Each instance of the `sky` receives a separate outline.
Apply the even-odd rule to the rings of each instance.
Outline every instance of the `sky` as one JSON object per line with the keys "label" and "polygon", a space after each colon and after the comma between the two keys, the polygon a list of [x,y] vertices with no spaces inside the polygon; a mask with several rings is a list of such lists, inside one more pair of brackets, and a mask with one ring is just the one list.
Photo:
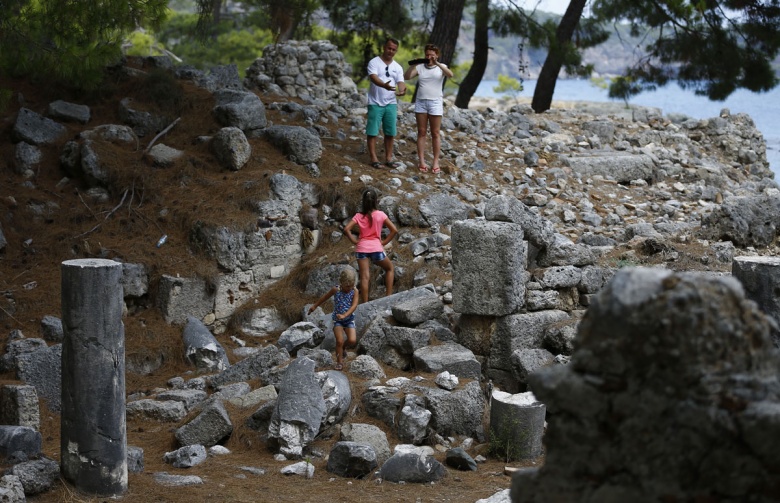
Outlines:
{"label": "sky", "polygon": [[[569,3],[569,0],[542,0],[539,2],[539,6],[537,10],[552,12],[561,15],[564,13]],[[527,6],[530,7],[536,2],[533,0],[529,0],[525,2]]]}

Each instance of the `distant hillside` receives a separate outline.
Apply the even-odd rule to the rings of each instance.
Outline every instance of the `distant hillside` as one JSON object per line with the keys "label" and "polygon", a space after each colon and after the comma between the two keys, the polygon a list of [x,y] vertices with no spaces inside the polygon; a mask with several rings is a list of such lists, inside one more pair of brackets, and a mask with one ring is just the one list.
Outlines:
{"label": "distant hillside", "polygon": [[[620,74],[644,54],[644,47],[652,42],[653,37],[630,37],[628,25],[617,25],[609,39],[603,44],[586,50],[583,58],[585,63],[594,65],[594,76],[616,75]],[[489,42],[491,49],[484,80],[497,80],[498,74],[508,75],[514,78],[536,79],[547,54],[547,50],[535,49],[526,46],[522,55],[528,70],[528,74],[520,75],[518,71],[520,52],[517,44],[522,41],[519,37],[504,37],[490,36]],[[456,63],[469,62],[473,57],[473,37],[474,31],[473,20],[467,12],[464,17],[459,35]],[[780,75],[780,58],[776,58],[774,65],[776,72]],[[540,13],[560,18],[553,14]]]}
{"label": "distant hillside", "polygon": [[[518,37],[504,37],[490,36],[491,49],[484,80],[496,80],[499,73],[517,78],[536,78],[547,55],[547,50],[525,47],[522,57],[528,69],[528,74],[520,75],[518,71],[520,52],[518,45],[522,40]],[[607,42],[585,51],[584,59],[586,63],[595,65],[595,76],[620,74],[628,66],[640,56],[642,46],[648,43],[647,39],[643,40],[629,36],[627,26],[620,26]],[[474,29],[472,20],[464,18],[459,36],[456,63],[462,63],[473,59],[473,37]]]}

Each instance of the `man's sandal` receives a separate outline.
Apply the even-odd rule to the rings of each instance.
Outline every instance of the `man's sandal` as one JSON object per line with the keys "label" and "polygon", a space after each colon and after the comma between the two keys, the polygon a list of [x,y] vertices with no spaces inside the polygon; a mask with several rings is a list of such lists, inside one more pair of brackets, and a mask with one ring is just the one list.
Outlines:
{"label": "man's sandal", "polygon": [[339,363],[337,363],[334,368],[336,370],[343,370],[343,365]]}
{"label": "man's sandal", "polygon": [[388,161],[384,164],[392,169],[397,169],[403,166],[402,165],[400,162]]}
{"label": "man's sandal", "polygon": [[378,162],[371,162],[370,164],[373,168],[380,169],[382,168],[382,164],[381,163],[377,161]]}

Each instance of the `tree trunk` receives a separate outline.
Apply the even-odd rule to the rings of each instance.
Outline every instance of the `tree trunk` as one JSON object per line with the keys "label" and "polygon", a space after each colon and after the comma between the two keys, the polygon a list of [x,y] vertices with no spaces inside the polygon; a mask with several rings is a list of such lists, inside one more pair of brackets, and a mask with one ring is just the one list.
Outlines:
{"label": "tree trunk", "polygon": [[563,64],[563,45],[570,43],[588,0],[570,0],[569,5],[557,28],[555,40],[551,41],[547,58],[546,58],[538,78],[532,101],[532,107],[535,112],[540,113],[550,109],[556,83]]}
{"label": "tree trunk", "polygon": [[469,103],[484,75],[488,60],[488,52],[489,48],[488,41],[489,0],[477,0],[475,18],[474,53],[472,66],[460,85],[455,104],[458,108],[468,108]]}
{"label": "tree trunk", "polygon": [[275,43],[287,42],[292,38],[298,23],[296,17],[299,13],[295,10],[278,5],[271,6],[271,27],[275,37]]}
{"label": "tree trunk", "polygon": [[465,0],[439,0],[437,8],[436,15],[430,38],[430,43],[437,45],[441,51],[439,59],[446,64],[450,66],[454,56],[465,3]]}
{"label": "tree trunk", "polygon": [[214,0],[212,4],[212,21],[214,26],[218,25],[221,19],[221,14],[222,0]]}
{"label": "tree trunk", "polygon": [[[462,20],[463,11],[465,4],[465,0],[439,0],[437,7],[434,24],[431,34],[429,38],[429,42],[439,47],[440,51],[439,59],[443,64],[451,65],[454,57],[460,27]],[[416,101],[417,91],[417,87],[415,84],[412,102]]]}

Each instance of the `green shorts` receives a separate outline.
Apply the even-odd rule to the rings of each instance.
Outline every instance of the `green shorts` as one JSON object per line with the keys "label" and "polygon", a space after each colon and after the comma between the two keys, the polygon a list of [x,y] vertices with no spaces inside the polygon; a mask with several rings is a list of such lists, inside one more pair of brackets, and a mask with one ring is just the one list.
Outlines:
{"label": "green shorts", "polygon": [[397,130],[396,124],[397,122],[397,104],[390,104],[385,106],[373,105],[368,105],[368,109],[366,131],[366,135],[370,137],[379,135],[379,125],[382,124],[383,135],[392,137],[396,136]]}

